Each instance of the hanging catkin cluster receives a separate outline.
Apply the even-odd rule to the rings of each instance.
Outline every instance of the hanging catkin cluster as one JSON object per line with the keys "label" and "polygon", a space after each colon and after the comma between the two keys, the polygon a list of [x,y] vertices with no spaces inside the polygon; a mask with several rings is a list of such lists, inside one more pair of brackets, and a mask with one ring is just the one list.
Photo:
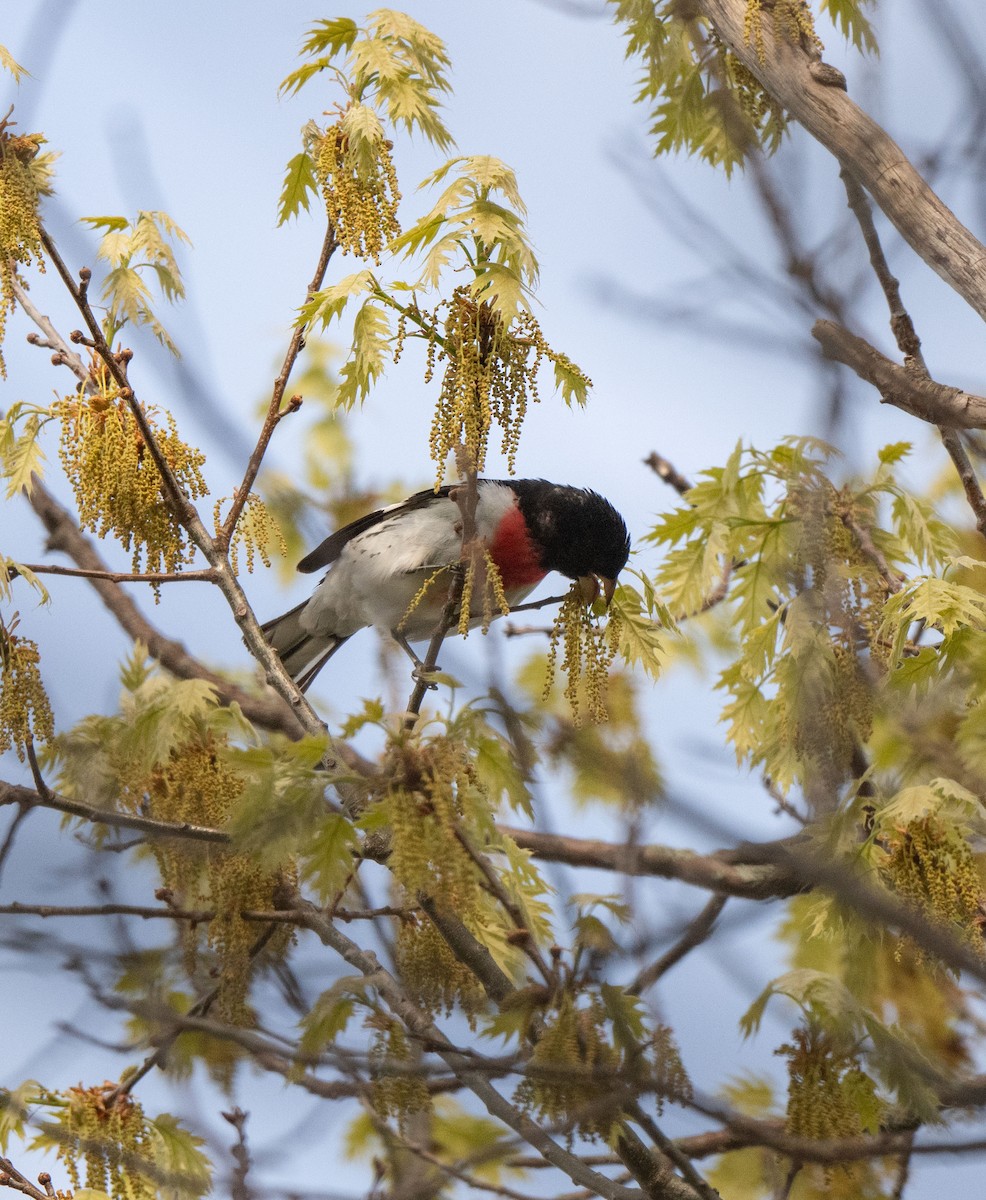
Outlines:
{"label": "hanging catkin cluster", "polygon": [[591,722],[600,723],[607,720],[606,697],[610,669],[619,644],[620,620],[617,613],[611,612],[605,626],[595,618],[580,585],[576,581],[560,606],[552,627],[548,656],[548,667],[543,696],[547,698],[555,678],[559,643],[564,647],[562,670],[566,677],[565,696],[569,703],[575,723],[581,724],[583,705]]}
{"label": "hanging catkin cluster", "polygon": [[328,214],[337,240],[343,251],[378,263],[387,243],[401,232],[397,214],[401,197],[396,174],[390,154],[390,143],[382,137],[354,139],[347,131],[347,120],[352,120],[352,111],[328,128],[315,147],[315,162]]}
{"label": "hanging catkin cluster", "polygon": [[[392,848],[389,865],[407,901],[412,908],[421,893],[433,898],[467,925],[480,917],[481,882],[476,864],[466,848],[469,809],[474,805],[488,810],[491,804],[479,781],[466,748],[450,738],[439,737],[425,743],[408,742],[392,749],[389,787],[381,802],[391,828]],[[411,915],[399,924],[395,950],[402,978],[418,1003],[434,1012],[450,1010],[457,1002],[469,1016],[483,1009],[486,995],[474,974],[457,959],[428,917]]]}
{"label": "hanging catkin cluster", "polygon": [[369,1051],[369,1061],[371,1080],[370,1101],[375,1111],[382,1117],[395,1119],[402,1134],[406,1132],[408,1122],[411,1117],[430,1108],[431,1098],[420,1065],[420,1057],[416,1058],[401,1025],[395,1020],[382,1015],[372,1015],[366,1022],[367,1027],[376,1031]]}
{"label": "hanging catkin cluster", "polygon": [[[251,969],[251,949],[262,927],[241,917],[244,911],[269,909],[283,873],[262,868],[250,857],[225,845],[203,844],[194,849],[189,843],[155,842],[153,849],[164,884],[178,904],[189,907],[212,907],[215,916],[203,925],[186,924],[183,931],[186,965],[190,972],[194,969],[201,940],[219,959],[217,1011],[221,1019],[238,1024],[251,1024],[253,1019],[247,1000]],[[173,751],[167,761],[147,772],[122,761],[118,765],[122,798],[129,806],[176,825],[201,824],[224,829],[243,790],[244,778],[225,761],[223,741],[208,736],[185,743]],[[287,925],[267,943],[267,952],[282,952],[291,941]],[[294,870],[288,863],[283,870],[290,873]]]}
{"label": "hanging catkin cluster", "polygon": [[[550,349],[534,316],[522,310],[508,323],[491,303],[477,300],[469,286],[461,286],[429,316],[430,337],[426,382],[432,378],[438,363],[445,361],[441,390],[432,424],[430,450],[440,476],[447,458],[459,445],[465,446],[477,471],[483,471],[492,427],[496,424],[502,431],[501,451],[507,456],[508,469],[512,474],[523,423],[529,404],[539,402],[538,373],[545,356],[560,360]],[[590,381],[566,358],[565,367],[588,388]],[[441,334],[439,317],[441,308],[448,308]]]}
{"label": "hanging catkin cluster", "polygon": [[0,124],[0,377],[6,378],[6,367],[2,352],[7,317],[15,305],[14,284],[19,268],[35,264],[44,271],[38,210],[40,196],[46,189],[47,172],[38,170],[35,160],[43,140],[40,135],[14,136]]}
{"label": "hanging catkin cluster", "polygon": [[[244,552],[247,573],[253,573],[255,558],[258,554],[266,569],[271,566],[271,551],[287,556],[287,545],[280,527],[260,496],[254,492],[250,492],[237,521],[229,547],[229,558],[234,573],[239,573],[239,553]],[[220,529],[223,500],[218,500],[214,507],[214,523],[217,533]]]}
{"label": "hanging catkin cluster", "polygon": [[902,899],[932,920],[945,926],[965,940],[980,953],[986,952],[983,937],[983,915],[986,898],[980,873],[968,842],[957,829],[932,813],[908,822],[888,837],[890,853],[883,871],[885,878]]}
{"label": "hanging catkin cluster", "polygon": [[805,774],[834,783],[851,775],[856,748],[870,736],[873,717],[873,685],[871,675],[883,652],[876,644],[876,618],[889,594],[888,585],[852,530],[870,515],[858,510],[849,491],[837,489],[827,480],[817,478],[791,487],[784,510],[792,543],[789,572],[796,597],[786,627],[790,641],[788,665],[782,671],[776,703],[780,706],[782,735],[794,749]]}
{"label": "hanging catkin cluster", "polygon": [[[74,489],[81,525],[102,537],[112,533],[132,555],[133,571],[174,572],[194,556],[194,547],[188,544],[181,526],[163,496],[161,476],[128,403],[123,399],[105,369],[96,364],[91,373],[96,386],[90,395],[81,391],[55,403],[51,412],[61,421],[60,456],[64,470]],[[205,455],[181,441],[171,414],[165,414],[163,428],[157,409],[141,409],[154,433],[154,438],[181,489],[193,501],[208,492],[201,472]]]}
{"label": "hanging catkin cluster", "polygon": [[823,1139],[859,1136],[865,1130],[860,1110],[865,1106],[873,1108],[875,1088],[872,1080],[862,1071],[858,1057],[854,1051],[837,1046],[833,1039],[814,1023],[794,1030],[792,1043],[781,1046],[777,1052],[787,1057],[789,1078],[787,1114],[787,1131],[793,1136],[816,1139]]}
{"label": "hanging catkin cluster", "polygon": [[83,1187],[108,1195],[114,1200],[155,1200],[159,1190],[138,1168],[141,1161],[153,1167],[154,1135],[138,1101],[127,1094],[118,1094],[113,1084],[91,1088],[70,1088],[67,1094],[68,1102],[60,1117],[64,1139],[60,1139],[57,1155],[64,1164],[73,1188],[77,1191]]}
{"label": "hanging catkin cluster", "polygon": [[[576,1126],[582,1136],[591,1139],[608,1137],[619,1112],[619,1056],[608,1040],[605,1029],[605,1012],[598,997],[593,996],[587,1006],[578,1006],[570,992],[561,995],[553,1012],[546,1014],[543,1031],[531,1054],[529,1072],[515,1090],[514,1101],[525,1111],[537,1113],[542,1120]],[[607,1092],[612,1093],[612,1099],[607,1103]]]}
{"label": "hanging catkin cluster", "polygon": [[27,746],[32,742],[48,743],[54,735],[53,718],[49,700],[43,685],[39,669],[40,656],[36,642],[12,634],[0,624],[0,755],[13,748],[23,762]]}

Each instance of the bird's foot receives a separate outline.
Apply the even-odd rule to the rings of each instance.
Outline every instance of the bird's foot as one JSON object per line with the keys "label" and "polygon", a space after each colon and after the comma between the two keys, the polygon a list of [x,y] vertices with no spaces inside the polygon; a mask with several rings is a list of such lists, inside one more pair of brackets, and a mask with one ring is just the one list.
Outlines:
{"label": "bird's foot", "polygon": [[434,677],[438,674],[439,670],[437,665],[430,669],[426,668],[424,663],[419,662],[417,666],[412,670],[411,677],[416,682],[424,684],[427,690],[432,691],[437,690],[438,684]]}

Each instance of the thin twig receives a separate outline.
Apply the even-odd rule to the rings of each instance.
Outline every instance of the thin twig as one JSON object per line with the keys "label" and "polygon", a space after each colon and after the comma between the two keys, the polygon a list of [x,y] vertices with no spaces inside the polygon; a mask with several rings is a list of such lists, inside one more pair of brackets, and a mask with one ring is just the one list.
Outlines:
{"label": "thin twig", "polygon": [[[20,1192],[34,1200],[44,1200],[54,1194],[46,1187],[44,1191],[40,1190],[15,1168],[10,1160],[0,1155],[0,1187],[7,1187]],[[42,1176],[46,1178],[50,1185],[50,1176]]]}
{"label": "thin twig", "polygon": [[59,905],[25,904],[18,901],[0,905],[0,915],[31,915],[43,918],[68,917],[98,917],[111,915],[136,916],[146,919],[160,918],[190,921],[194,923],[203,923],[212,919],[215,914],[213,910],[187,910],[178,908],[145,906],[110,903],[99,905]]}
{"label": "thin twig", "polygon": [[949,454],[955,466],[965,494],[976,521],[976,527],[980,534],[986,537],[986,498],[962,441],[962,436],[959,430],[938,426],[944,447]]}
{"label": "thin twig", "polygon": [[658,959],[640,972],[627,989],[629,994],[639,995],[653,985],[672,967],[679,962],[692,950],[704,942],[710,935],[728,899],[726,895],[717,894],[711,897],[703,909],[687,927],[678,941]]}
{"label": "thin twig", "polygon": [[891,1200],[902,1200],[910,1173],[911,1158],[914,1150],[914,1134],[912,1131],[906,1138],[906,1144],[899,1155],[897,1174],[893,1191],[891,1195]]}
{"label": "thin twig", "polygon": [[19,563],[18,565],[38,575],[51,575],[105,580],[115,583],[145,583],[158,585],[176,582],[216,582],[217,575],[211,568],[185,572],[138,573],[72,568],[51,564]]}
{"label": "thin twig", "polygon": [[901,573],[893,570],[887,562],[885,557],[875,544],[868,529],[859,524],[848,512],[840,513],[842,522],[848,531],[852,534],[864,556],[870,560],[876,568],[887,587],[892,592],[897,592],[902,585],[904,578]]}
{"label": "thin twig", "polygon": [[567,593],[562,595],[555,595],[538,600],[531,601],[516,605],[510,607],[510,614],[540,609],[555,604],[563,602],[567,597]]}
{"label": "thin twig", "polygon": [[102,360],[128,406],[161,479],[163,492],[176,517],[199,545],[198,532],[208,537],[195,509],[186,495],[161,447],[144,411],[129,382],[125,368],[106,341],[99,323],[88,301],[86,290],[79,285],[64,261],[46,228],[39,224],[39,236],[44,249],[77,307],[89,331],[94,350]]}
{"label": "thin twig", "polygon": [[793,1160],[790,1165],[782,1185],[776,1194],[776,1200],[789,1200],[792,1189],[799,1173],[801,1172],[803,1165],[799,1160]]}
{"label": "thin twig", "polygon": [[692,484],[686,477],[679,472],[671,462],[656,451],[652,451],[650,455],[642,461],[649,467],[666,483],[681,495],[691,490]]}
{"label": "thin twig", "polygon": [[235,1128],[237,1138],[231,1148],[231,1153],[236,1165],[230,1181],[230,1192],[231,1200],[251,1200],[252,1192],[248,1184],[248,1175],[251,1164],[251,1159],[246,1139],[246,1122],[248,1115],[236,1106],[232,1111],[220,1113],[222,1117]]}
{"label": "thin twig", "polygon": [[437,668],[438,656],[449,632],[455,623],[458,607],[462,592],[463,570],[458,566],[452,570],[452,579],[439,621],[429,643],[425,657],[420,665],[415,671],[415,684],[405,710],[404,723],[406,728],[410,728],[414,725],[427,692],[433,687],[429,677]]}
{"label": "thin twig", "polygon": [[0,806],[11,804],[48,808],[81,818],[96,824],[112,827],[131,828],[155,836],[227,844],[231,841],[230,836],[222,831],[202,826],[172,823],[138,815],[122,813],[104,809],[65,797],[47,790],[45,795],[25,787],[0,780]]}
{"label": "thin twig", "polygon": [[[293,397],[286,408],[281,408],[289,378],[304,344],[306,329],[300,324],[296,323],[279,373],[274,382],[273,391],[263,425],[240,486],[236,489],[231,507],[216,539],[227,548],[251,491],[275,428],[285,416],[297,411],[301,403],[300,397]],[[329,221],[314,276],[306,291],[306,303],[320,288],[330,260],[338,244],[332,222]]]}
{"label": "thin twig", "polygon": [[890,269],[873,218],[872,208],[867,198],[865,191],[851,171],[844,164],[839,172],[847,194],[848,206],[856,219],[868,251],[871,265],[886,299],[890,312],[890,324],[898,346],[905,357],[905,364],[912,361],[927,378],[928,373],[921,349],[921,343],[909,314],[903,304],[898,280]]}
{"label": "thin twig", "polygon": [[[871,264],[886,298],[890,313],[890,325],[898,346],[904,356],[904,366],[921,379],[931,380],[912,318],[903,303],[898,279],[891,272],[876,229],[871,206],[862,187],[849,170],[844,165],[841,174],[847,194],[849,206],[859,225],[868,250]],[[986,498],[962,442],[960,433],[946,424],[939,424],[939,432],[946,450],[953,461],[980,534],[986,537]]]}
{"label": "thin twig", "polygon": [[546,983],[552,987],[555,982],[554,973],[543,958],[536,941],[524,922],[524,916],[520,907],[514,903],[486,855],[474,847],[465,832],[457,825],[454,830],[456,838],[467,854],[482,874],[490,890],[514,924],[514,933],[521,935],[520,946],[524,952],[541,974]]}
{"label": "thin twig", "polygon": [[637,1102],[630,1106],[630,1116],[647,1134],[665,1157],[675,1165],[685,1180],[701,1200],[720,1200],[719,1194],[711,1187],[696,1169],[687,1155],[682,1152]]}
{"label": "thin twig", "polygon": [[30,811],[32,806],[25,803],[20,803],[17,811],[13,817],[5,835],[3,843],[0,847],[0,875],[1,877],[6,861],[12,850],[18,830]]}
{"label": "thin twig", "polygon": [[54,349],[59,355],[61,364],[67,366],[80,382],[84,384],[90,383],[88,371],[84,362],[70,344],[59,332],[48,317],[40,312],[22,285],[15,278],[11,281],[13,294],[18,304],[29,318],[45,333],[47,341],[43,343],[33,335],[28,335],[28,342]]}
{"label": "thin twig", "polygon": [[[312,735],[328,738],[327,729],[296,684],[286,672],[280,659],[267,640],[228,561],[227,547],[210,534],[194,506],[183,490],[163,453],[143,408],[130,385],[124,364],[107,343],[87,297],[88,268],[81,273],[82,285],[76,283],[46,229],[41,225],[39,232],[41,242],[78,309],[90,334],[94,350],[102,360],[128,406],[161,478],[162,492],[174,515],[215,572],[215,582],[226,600],[250,652],[263,668],[267,680],[291,707],[306,732]],[[334,764],[328,752],[323,762],[326,768]]]}

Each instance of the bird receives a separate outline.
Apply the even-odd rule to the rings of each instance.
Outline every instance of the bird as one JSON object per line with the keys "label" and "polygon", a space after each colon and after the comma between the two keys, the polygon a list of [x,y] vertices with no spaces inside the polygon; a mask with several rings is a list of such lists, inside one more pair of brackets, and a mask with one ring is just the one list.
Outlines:
{"label": "bird", "polygon": [[[307,600],[261,627],[294,683],[304,692],[339,646],[360,629],[373,626],[389,631],[420,667],[420,662],[407,642],[429,638],[437,628],[448,591],[447,584],[432,589],[416,606],[414,601],[426,582],[462,561],[462,511],[456,498],[461,483],[418,492],[401,502],[364,515],[330,535],[297,565],[301,573],[329,569]],[[476,483],[475,532],[499,571],[508,604],[517,605],[552,571],[585,583],[592,596],[601,588],[607,605],[612,601],[618,575],[629,558],[630,540],[624,519],[610,502],[591,489],[554,484],[543,479],[480,479]],[[481,623],[481,596],[475,602],[471,624]]]}

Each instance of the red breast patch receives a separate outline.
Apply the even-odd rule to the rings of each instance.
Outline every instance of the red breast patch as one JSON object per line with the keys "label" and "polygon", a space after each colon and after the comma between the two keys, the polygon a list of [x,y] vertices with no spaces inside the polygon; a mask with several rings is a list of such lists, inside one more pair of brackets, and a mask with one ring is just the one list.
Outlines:
{"label": "red breast patch", "polygon": [[531,586],[539,582],[547,573],[540,564],[540,557],[528,531],[526,523],[520,510],[515,504],[503,516],[488,547],[490,554],[500,573],[505,589]]}

